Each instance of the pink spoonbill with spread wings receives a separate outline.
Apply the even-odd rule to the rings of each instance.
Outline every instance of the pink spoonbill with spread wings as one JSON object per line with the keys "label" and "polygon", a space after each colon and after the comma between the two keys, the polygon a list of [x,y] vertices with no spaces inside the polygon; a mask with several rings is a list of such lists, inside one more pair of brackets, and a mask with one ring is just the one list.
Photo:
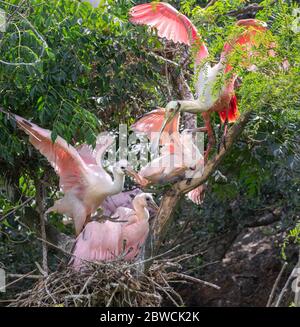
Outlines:
{"label": "pink spoonbill with spread wings", "polygon": [[100,134],[97,139],[97,144],[95,150],[85,144],[76,148],[66,142],[62,137],[58,136],[53,144],[51,137],[51,131],[40,127],[17,115],[9,114],[15,119],[19,127],[25,131],[29,136],[29,140],[33,146],[43,154],[54,168],[60,179],[59,183],[64,194],[63,198],[55,201],[54,205],[47,210],[46,213],[55,212],[66,215],[72,218],[74,222],[76,235],[80,233],[85,224],[89,221],[91,215],[96,211],[107,196],[119,193],[123,188],[125,178],[125,174],[128,168],[127,161],[122,160],[114,165],[113,170],[113,179],[102,166],[102,157],[106,150],[113,143],[113,138],[108,134]]}
{"label": "pink spoonbill with spread wings", "polygon": [[[235,81],[238,76],[233,72],[233,68],[229,63],[229,54],[236,48],[241,49],[245,54],[240,64],[245,64],[245,59],[251,55],[256,54],[255,47],[261,43],[256,36],[265,34],[266,28],[266,24],[255,19],[249,19],[239,20],[236,24],[241,30],[240,34],[225,44],[218,63],[211,67],[208,61],[209,53],[196,28],[190,20],[169,4],[161,2],[154,2],[135,6],[129,11],[130,21],[135,24],[147,25],[157,30],[158,36],[178,43],[182,43],[192,47],[195,51],[195,64],[196,82],[195,86],[197,98],[193,101],[187,100],[178,100],[169,102],[166,107],[166,113],[165,117],[159,116],[148,113],[143,121],[143,127],[149,123],[151,126],[160,125],[162,131],[178,112],[201,113],[206,126],[209,140],[209,145],[205,156],[207,156],[211,147],[215,142],[213,132],[210,121],[210,113],[214,112],[218,112],[222,122],[234,122],[239,116],[237,104],[237,99],[234,90]],[[226,73],[231,75],[223,81],[223,85],[215,90],[220,76]]]}

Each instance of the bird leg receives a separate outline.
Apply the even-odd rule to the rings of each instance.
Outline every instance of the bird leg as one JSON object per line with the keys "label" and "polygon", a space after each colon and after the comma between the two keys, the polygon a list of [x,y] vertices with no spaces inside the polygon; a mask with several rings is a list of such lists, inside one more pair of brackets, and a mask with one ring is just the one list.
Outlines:
{"label": "bird leg", "polygon": [[131,252],[133,251],[133,247],[128,248],[127,252],[126,249],[127,241],[124,239],[122,243],[122,252],[120,257],[123,259]]}
{"label": "bird leg", "polygon": [[226,139],[228,127],[228,119],[226,116],[226,119],[224,123],[224,129],[221,140],[218,145],[218,154],[220,151],[221,146],[223,146],[226,151]]}
{"label": "bird leg", "polygon": [[206,150],[204,153],[204,162],[206,163],[208,159],[209,154],[216,142],[213,129],[211,123],[210,117],[210,113],[206,112],[205,112],[201,114],[204,121],[208,137],[208,145]]}

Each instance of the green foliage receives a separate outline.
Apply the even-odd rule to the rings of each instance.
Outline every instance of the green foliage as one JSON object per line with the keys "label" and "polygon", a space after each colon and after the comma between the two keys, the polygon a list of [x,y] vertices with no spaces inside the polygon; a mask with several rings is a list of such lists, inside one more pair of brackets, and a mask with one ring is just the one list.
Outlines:
{"label": "green foliage", "polygon": [[286,249],[288,245],[292,243],[300,246],[300,223],[298,223],[294,228],[289,231],[287,236],[286,237],[281,249],[281,253],[284,260],[287,260],[286,253]]}
{"label": "green foliage", "polygon": [[[144,27],[131,25],[128,21],[127,11],[134,4],[129,0],[108,0],[95,10],[88,4],[73,0],[26,0],[19,12],[12,16],[6,32],[1,34],[0,45],[0,106],[6,110],[19,114],[45,128],[51,128],[53,141],[59,134],[72,144],[83,142],[94,143],[98,132],[104,130],[116,130],[119,123],[131,124],[138,116],[158,105],[163,106],[168,100],[168,81],[164,75],[166,64],[154,54],[165,54],[165,44],[158,39],[156,33]],[[259,56],[251,56],[250,61],[258,70],[250,72],[243,66],[234,66],[243,56],[237,48],[229,58],[235,72],[242,78],[242,85],[237,91],[240,112],[253,110],[252,117],[242,136],[215,175],[209,181],[204,203],[201,207],[186,203],[193,218],[192,231],[198,242],[201,238],[246,225],[260,214],[280,207],[283,213],[279,223],[280,228],[292,230],[299,217],[300,152],[298,132],[300,128],[299,110],[300,78],[300,33],[294,33],[291,28],[295,4],[291,2],[264,0],[259,3],[265,8],[258,12],[257,18],[267,22],[271,30],[266,38],[258,40],[262,45],[257,49]],[[0,214],[8,216],[0,222],[0,261],[13,271],[26,272],[35,268],[33,262],[39,258],[40,244],[35,241],[31,231],[22,224],[20,217],[30,217],[34,210],[26,206],[18,207],[27,199],[35,196],[34,179],[46,180],[47,186],[47,206],[58,196],[57,177],[45,159],[28,144],[28,137],[16,128],[15,123],[0,112]],[[197,27],[210,52],[210,60],[217,61],[223,48],[225,39],[234,37],[240,30],[234,25],[236,18],[226,14],[245,6],[245,0],[218,1],[204,10],[207,1],[178,1],[170,2],[190,17]],[[271,57],[266,54],[265,46],[270,40],[276,43],[276,57]],[[17,0],[0,3],[1,7],[9,14],[13,13]],[[51,223],[62,231],[68,231],[62,224],[58,215],[51,215]],[[288,237],[288,242],[299,239],[299,226]],[[212,117],[216,133],[219,132],[219,119]],[[174,60],[180,60],[183,52],[179,47]],[[185,75],[191,76],[193,65],[191,61]],[[290,69],[284,70],[282,64],[288,59]],[[31,200],[28,204],[35,210],[35,201]],[[220,76],[220,84],[225,80],[226,76]],[[197,258],[197,266],[202,264],[201,258]],[[183,219],[180,211],[176,220]],[[177,89],[171,94],[175,99]],[[21,240],[20,247],[14,242]],[[176,224],[175,229],[185,224]],[[188,82],[192,86],[192,78]]]}

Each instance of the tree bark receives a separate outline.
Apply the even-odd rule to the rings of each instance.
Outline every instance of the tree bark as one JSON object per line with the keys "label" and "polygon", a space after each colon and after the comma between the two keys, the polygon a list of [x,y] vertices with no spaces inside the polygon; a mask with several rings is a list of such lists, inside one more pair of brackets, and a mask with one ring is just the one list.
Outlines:
{"label": "tree bark", "polygon": [[[45,240],[47,239],[46,234],[46,220],[44,200],[45,196],[45,190],[43,185],[40,181],[36,180],[35,179],[36,195],[36,201],[40,219],[41,235],[42,239]],[[42,264],[43,270],[45,275],[48,275],[49,271],[48,266],[48,250],[46,242],[42,242]]]}

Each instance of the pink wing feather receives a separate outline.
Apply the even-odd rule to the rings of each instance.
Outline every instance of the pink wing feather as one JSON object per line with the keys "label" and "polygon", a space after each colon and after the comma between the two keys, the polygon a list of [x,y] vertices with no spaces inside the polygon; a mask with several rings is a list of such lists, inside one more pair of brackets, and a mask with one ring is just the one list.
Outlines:
{"label": "pink wing feather", "polygon": [[42,128],[17,115],[14,115],[18,125],[29,135],[29,140],[35,148],[39,150],[48,160],[60,177],[60,186],[63,190],[65,192],[76,186],[84,186],[84,178],[87,172],[87,168],[84,162],[74,147],[70,145],[62,138],[59,135],[53,144],[51,138],[51,131]]}
{"label": "pink wing feather", "polygon": [[95,222],[95,221],[87,224],[85,228],[77,238],[75,247],[73,253],[74,257],[73,257],[70,262],[77,270],[84,265],[84,261],[110,261],[115,259],[120,253],[120,245],[121,227],[121,223],[107,221],[103,223]]}
{"label": "pink wing feather", "polygon": [[[243,64],[247,63],[247,58],[253,55],[253,51],[254,51],[257,44],[255,37],[258,33],[264,33],[267,29],[266,24],[258,20],[254,19],[245,19],[237,21],[236,26],[244,26],[244,31],[234,39],[229,42],[225,42],[221,58],[226,59],[226,57],[233,51],[235,47],[241,47],[241,48],[245,54],[245,63],[243,61],[239,64]],[[219,114],[221,122],[224,123],[227,118],[229,122],[235,122],[239,117],[239,113],[237,103],[237,99],[234,93],[230,101],[228,108],[224,108]],[[233,67],[227,63],[225,70],[225,74],[232,70]]]}
{"label": "pink wing feather", "polygon": [[208,50],[201,40],[196,28],[190,20],[184,15],[180,13],[173,7],[166,3],[158,2],[144,4],[138,5],[132,8],[129,13],[131,22],[140,25],[147,25],[156,28],[159,37],[164,37],[177,43],[183,43],[192,46],[196,46],[198,49],[196,59],[196,63],[198,63],[204,58],[208,57]]}
{"label": "pink wing feather", "polygon": [[[148,137],[151,140],[155,139],[154,135],[150,133],[159,133],[165,119],[165,108],[159,108],[147,113],[132,125],[131,124],[131,128],[134,132],[139,133],[145,133]],[[180,115],[179,113],[174,116],[174,118],[165,126],[164,133],[173,134],[174,132],[178,132],[179,126],[179,119]],[[160,140],[162,144],[165,143],[163,139],[163,134]]]}
{"label": "pink wing feather", "polygon": [[114,138],[109,134],[105,132],[100,134],[97,137],[96,145],[94,149],[91,145],[85,144],[79,145],[76,149],[80,156],[86,164],[88,164],[102,166],[100,162],[97,160],[101,160],[106,150],[113,144],[114,140]]}
{"label": "pink wing feather", "polygon": [[[246,57],[253,55],[253,51],[257,45],[257,41],[254,37],[259,33],[265,33],[267,29],[266,25],[264,22],[254,19],[245,19],[237,21],[236,26],[244,26],[244,31],[234,39],[229,42],[225,42],[221,57],[224,58],[238,46],[241,47],[244,52]],[[232,67],[227,64],[225,72],[231,71]]]}

